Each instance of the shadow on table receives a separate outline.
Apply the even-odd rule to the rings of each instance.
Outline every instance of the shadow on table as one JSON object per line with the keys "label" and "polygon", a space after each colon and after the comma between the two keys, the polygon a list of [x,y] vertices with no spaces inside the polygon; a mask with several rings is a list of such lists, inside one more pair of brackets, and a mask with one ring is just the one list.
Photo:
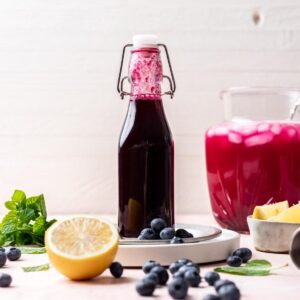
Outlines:
{"label": "shadow on table", "polygon": [[115,278],[111,276],[107,276],[103,275],[93,279],[84,281],[72,281],[73,283],[87,285],[113,285],[126,284],[137,281],[133,278],[127,277]]}

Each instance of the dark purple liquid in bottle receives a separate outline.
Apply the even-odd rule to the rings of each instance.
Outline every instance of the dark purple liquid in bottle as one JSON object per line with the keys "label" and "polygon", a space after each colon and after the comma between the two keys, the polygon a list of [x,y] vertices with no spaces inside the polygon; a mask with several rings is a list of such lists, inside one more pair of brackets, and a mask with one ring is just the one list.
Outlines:
{"label": "dark purple liquid in bottle", "polygon": [[158,48],[132,50],[130,69],[130,75],[132,86],[132,94],[126,118],[121,132],[119,144],[119,226],[120,234],[125,237],[137,237],[142,229],[149,226],[151,219],[158,217],[164,218],[169,226],[174,225],[174,186],[173,182],[174,172],[174,145],[172,135],[165,116],[160,91],[160,86],[162,70]]}

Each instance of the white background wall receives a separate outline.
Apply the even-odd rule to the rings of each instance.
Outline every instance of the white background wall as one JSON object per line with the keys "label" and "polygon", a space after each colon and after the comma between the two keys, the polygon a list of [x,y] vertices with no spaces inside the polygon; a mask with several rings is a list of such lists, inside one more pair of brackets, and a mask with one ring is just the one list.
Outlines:
{"label": "white background wall", "polygon": [[[207,127],[222,120],[222,107],[217,95],[222,88],[234,85],[261,85],[300,86],[300,0],[218,0],[151,0],[109,0],[0,0],[0,202],[8,199],[15,188],[23,189],[30,194],[44,193],[50,213],[79,212],[115,212],[117,204],[117,147],[118,137],[127,109],[127,101],[121,101],[116,91],[116,81],[122,45],[131,41],[131,36],[136,33],[156,33],[169,48],[178,86],[174,101],[165,98],[165,108],[176,142],[176,212],[200,212],[209,210],[204,163],[203,134]],[[256,14],[261,18],[257,25],[254,21]],[[4,210],[1,204],[0,213]]]}

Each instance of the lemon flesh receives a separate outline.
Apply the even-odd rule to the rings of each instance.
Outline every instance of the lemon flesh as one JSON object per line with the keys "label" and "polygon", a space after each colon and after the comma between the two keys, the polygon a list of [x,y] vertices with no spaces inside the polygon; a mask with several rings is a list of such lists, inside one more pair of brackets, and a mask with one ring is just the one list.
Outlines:
{"label": "lemon flesh", "polygon": [[280,202],[272,204],[260,206],[256,206],[253,213],[253,218],[255,219],[266,220],[279,214],[289,208],[289,206],[288,201],[283,201],[281,202]]}
{"label": "lemon flesh", "polygon": [[117,252],[119,236],[117,230],[114,225],[97,217],[85,216],[76,216],[57,222],[48,229],[45,236],[45,244],[50,261],[57,270],[64,275],[73,280],[82,280],[96,277],[106,270],[112,263]]}
{"label": "lemon flesh", "polygon": [[269,218],[270,221],[282,222],[295,223],[300,223],[300,203],[297,204],[285,210],[279,214],[273,217]]}

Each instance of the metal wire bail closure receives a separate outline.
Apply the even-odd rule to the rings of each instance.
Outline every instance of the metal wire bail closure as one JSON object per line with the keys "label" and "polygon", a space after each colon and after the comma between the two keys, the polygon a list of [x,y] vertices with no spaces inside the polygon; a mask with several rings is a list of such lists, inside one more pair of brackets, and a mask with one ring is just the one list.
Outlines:
{"label": "metal wire bail closure", "polygon": [[[163,75],[163,78],[167,79],[169,83],[170,87],[170,90],[165,92],[161,94],[161,96],[165,95],[169,95],[171,99],[175,96],[174,95],[176,89],[176,85],[173,71],[168,51],[167,46],[164,44],[157,44],[158,47],[162,47],[164,50],[166,55],[170,73],[171,77],[167,76],[168,75]],[[124,82],[124,81],[130,79],[126,76],[122,77],[122,73],[125,54],[126,53],[126,49],[130,47],[133,47],[133,44],[126,44],[123,48],[120,67],[119,72],[117,86],[117,90],[120,95],[121,99],[123,100],[125,96],[129,96],[132,94],[123,90]]]}

